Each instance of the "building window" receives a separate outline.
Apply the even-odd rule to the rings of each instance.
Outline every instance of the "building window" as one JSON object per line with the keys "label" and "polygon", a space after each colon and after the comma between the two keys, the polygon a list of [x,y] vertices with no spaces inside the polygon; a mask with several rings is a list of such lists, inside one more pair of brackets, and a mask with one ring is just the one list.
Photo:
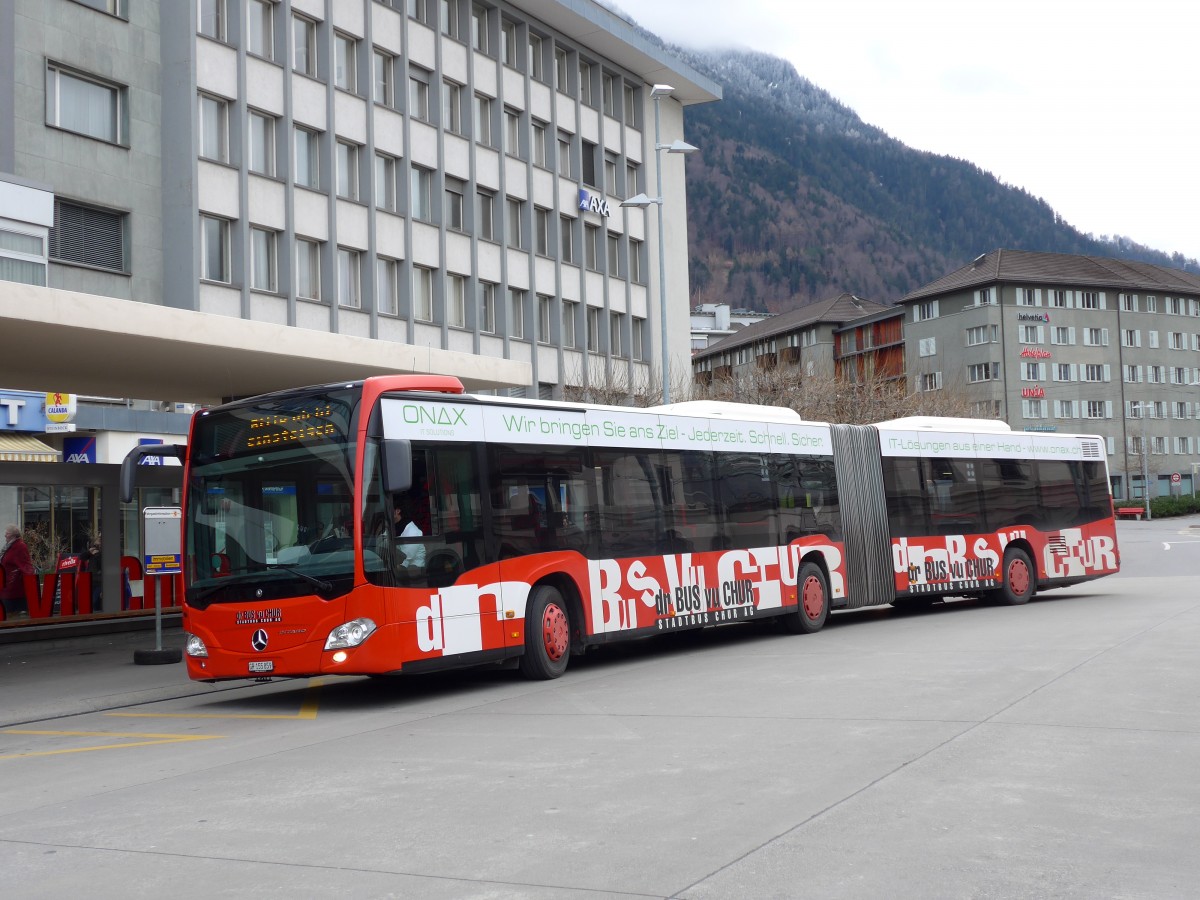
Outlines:
{"label": "building window", "polygon": [[479,4],[472,4],[471,39],[472,46],[477,52],[490,55],[489,10]]}
{"label": "building window", "polygon": [[[407,0],[407,13],[409,17],[424,24],[429,24],[432,5],[432,0]],[[395,3],[398,7],[399,2]]]}
{"label": "building window", "polygon": [[547,123],[534,119],[531,124],[531,155],[533,164],[542,168],[547,168],[547,150],[548,128]]}
{"label": "building window", "polygon": [[646,361],[645,351],[644,332],[645,320],[636,316],[631,318],[631,355],[633,359],[640,361]]}
{"label": "building window", "polygon": [[1082,292],[1079,304],[1079,309],[1090,309],[1095,310],[1100,309],[1099,294],[1096,292]]}
{"label": "building window", "polygon": [[356,39],[350,36],[340,33],[335,33],[334,44],[334,81],[337,88],[353,93],[357,91],[357,55],[358,43]]}
{"label": "building window", "polygon": [[638,185],[640,172],[640,166],[635,163],[626,163],[626,176],[625,193],[627,197],[635,195],[639,189]]}
{"label": "building window", "polygon": [[462,124],[461,105],[462,86],[450,81],[443,81],[442,90],[442,125],[445,130],[452,133],[461,134],[463,130]]}
{"label": "building window", "polygon": [[71,71],[49,62],[46,71],[46,112],[48,125],[114,144],[125,144],[125,87]]}
{"label": "building window", "polygon": [[78,204],[55,197],[54,204],[54,224],[49,233],[48,257],[52,260],[119,272],[126,272],[126,230],[127,214]]}
{"label": "building window", "polygon": [[1046,418],[1046,401],[1043,399],[1022,399],[1022,410],[1023,418],[1030,419],[1039,419]]}
{"label": "building window", "polygon": [[1140,368],[1136,365],[1126,365],[1124,368],[1124,381],[1127,383],[1138,383],[1140,380]]}
{"label": "building window", "polygon": [[269,60],[274,59],[274,12],[275,4],[270,0],[249,0],[247,22],[248,30],[246,44],[247,52]]}
{"label": "building window", "polygon": [[486,146],[493,146],[492,129],[492,99],[484,95],[476,94],[474,98],[474,135],[476,142]]}
{"label": "building window", "polygon": [[967,366],[968,383],[976,383],[998,379],[999,369],[999,363],[980,363]]}
{"label": "building window", "polygon": [[577,302],[564,300],[562,308],[562,344],[565,349],[577,349],[578,345],[576,337],[576,320],[579,306]]}
{"label": "building window", "polygon": [[520,112],[514,109],[506,107],[504,111],[504,121],[505,133],[504,149],[507,154],[521,158],[525,158],[521,151]]}
{"label": "building window", "polygon": [[938,301],[936,300],[922,302],[915,304],[913,308],[914,322],[927,321],[938,317]]}
{"label": "building window", "polygon": [[1136,295],[1130,294],[1120,294],[1120,300],[1121,310],[1128,312],[1134,312],[1138,311],[1138,299]]}
{"label": "building window", "polygon": [[320,247],[319,242],[302,238],[296,238],[296,291],[297,297],[315,300],[319,300],[321,296]]}
{"label": "building window", "polygon": [[1024,306],[1038,306],[1036,290],[1032,288],[1019,288],[1017,291],[1017,305]]}
{"label": "building window", "polygon": [[1107,367],[1101,364],[1087,364],[1084,368],[1084,376],[1083,380],[1089,382],[1099,382],[1108,381],[1106,369]]}
{"label": "building window", "polygon": [[630,270],[629,277],[632,282],[639,284],[646,284],[645,248],[643,241],[629,238],[629,266]]}
{"label": "building window", "polygon": [[558,91],[564,93],[569,93],[568,76],[568,51],[563,46],[556,46],[554,50],[554,88]]}
{"label": "building window", "polygon": [[575,219],[561,214],[560,219],[560,242],[562,261],[573,265],[576,261],[574,234],[574,225]]}
{"label": "building window", "polygon": [[1083,344],[1089,346],[1108,346],[1108,329],[1092,328],[1086,328],[1083,333],[1084,339]]}
{"label": "building window", "polygon": [[615,80],[613,75],[607,72],[603,72],[601,76],[602,98],[602,106],[604,114],[611,117],[615,117],[616,113],[616,97]]}
{"label": "building window", "polygon": [[1041,343],[1043,338],[1041,326],[1031,325],[1022,325],[1021,330],[1020,343],[1033,344]]}
{"label": "building window", "polygon": [[208,160],[225,163],[229,163],[228,134],[228,102],[202,93],[199,97],[199,148],[200,156]]}
{"label": "building window", "polygon": [[1052,294],[1052,302],[1054,307],[1059,308],[1067,308],[1068,306],[1067,292],[1062,290],[1055,290]]}
{"label": "building window", "polygon": [[1066,326],[1055,326],[1052,330],[1052,343],[1059,345],[1073,345],[1075,341],[1074,329]]}
{"label": "building window", "polygon": [[226,19],[225,0],[199,0],[197,5],[198,17],[198,30],[200,34],[218,41],[224,41],[226,37]]}
{"label": "building window", "polygon": [[432,221],[432,188],[433,174],[431,170],[413,165],[410,174],[410,214],[413,219],[428,222]]}
{"label": "building window", "polygon": [[605,192],[615,196],[618,192],[617,178],[618,166],[616,156],[606,151],[604,161],[604,188]]}
{"label": "building window", "polygon": [[599,187],[597,175],[596,159],[597,145],[585,139],[581,143],[581,177],[584,184],[593,187]]}
{"label": "building window", "polygon": [[479,188],[476,193],[475,228],[479,238],[490,241],[494,240],[495,232],[495,193],[487,189]]}
{"label": "building window", "polygon": [[600,259],[600,235],[601,231],[599,227],[585,222],[584,235],[585,264],[588,269],[595,271],[599,269]]}
{"label": "building window", "polygon": [[316,76],[316,22],[303,16],[294,14],[292,23],[293,37],[293,70],[304,75]]}
{"label": "building window", "polygon": [[374,194],[376,208],[393,212],[396,208],[396,189],[395,182],[396,160],[386,155],[377,153],[375,157],[374,172]]}
{"label": "building window", "polygon": [[398,311],[397,276],[397,264],[395,260],[377,257],[375,264],[375,295],[376,309],[380,314],[389,315],[396,315]]}
{"label": "building window", "polygon": [[0,228],[0,281],[45,286],[47,269],[45,243],[41,236],[17,231],[7,228]]}
{"label": "building window", "polygon": [[430,73],[426,70],[416,66],[410,66],[409,73],[409,115],[413,118],[423,121],[429,121],[429,89]]}
{"label": "building window", "polygon": [[551,210],[535,206],[534,214],[535,234],[535,251],[539,254],[545,256],[550,255],[550,222]]}
{"label": "building window", "polygon": [[617,277],[624,277],[624,268],[620,251],[620,235],[611,232],[607,233],[607,268],[608,274]]}
{"label": "building window", "polygon": [[465,231],[466,227],[465,214],[465,184],[458,179],[447,176],[445,180],[445,186],[444,199],[445,203],[444,216],[444,223],[447,228],[456,231]]}
{"label": "building window", "polygon": [[339,306],[350,308],[361,308],[360,283],[361,253],[356,250],[338,247],[338,279],[337,296]]}
{"label": "building window", "polygon": [[275,117],[251,109],[248,114],[249,136],[249,171],[254,173],[272,177],[276,175],[276,153],[275,144],[276,122]]}
{"label": "building window", "polygon": [[918,389],[923,392],[931,391],[940,389],[942,385],[942,373],[940,372],[925,373],[920,376]]}
{"label": "building window", "polygon": [[1147,381],[1150,383],[1159,384],[1163,383],[1163,367],[1158,365],[1154,365],[1147,367]]}
{"label": "building window", "polygon": [[466,298],[467,280],[466,276],[451,273],[446,275],[446,318],[449,327],[466,328]]}
{"label": "building window", "polygon": [[610,313],[610,351],[612,356],[624,358],[627,354],[624,341],[623,320],[624,317],[622,313],[614,311]]}
{"label": "building window", "polygon": [[277,266],[277,232],[253,226],[250,231],[250,286],[252,290],[274,293],[278,291]]}
{"label": "building window", "polygon": [[516,23],[508,20],[503,20],[501,26],[501,60],[503,64],[513,68],[517,67],[517,55],[518,39]]}
{"label": "building window", "polygon": [[433,322],[433,270],[415,265],[412,271],[412,316],[416,321]]}
{"label": "building window", "polygon": [[1111,401],[1080,401],[1086,404],[1085,414],[1084,418],[1096,419],[1111,418],[1111,409],[1110,405]]}
{"label": "building window", "polygon": [[295,144],[295,183],[300,186],[319,190],[320,184],[319,147],[318,133],[296,125],[294,130]]}
{"label": "building window", "polygon": [[571,150],[571,137],[567,133],[559,132],[557,139],[558,154],[557,167],[558,174],[565,178],[574,179],[574,169]]}
{"label": "building window", "polygon": [[359,155],[360,149],[357,145],[338,140],[336,149],[337,153],[337,195],[345,199],[358,200],[360,195],[359,162]]}
{"label": "building window", "polygon": [[532,79],[539,81],[544,81],[543,58],[543,41],[541,37],[531,32],[528,38],[528,65],[527,72]]}
{"label": "building window", "polygon": [[592,86],[593,66],[581,59],[579,65],[579,92],[580,102],[586,106],[593,106],[592,98],[593,92]]}
{"label": "building window", "polygon": [[395,57],[386,51],[376,48],[373,52],[373,99],[375,103],[388,107],[395,107],[394,79]]}
{"label": "building window", "polygon": [[210,281],[226,283],[230,282],[229,265],[229,220],[206,215],[200,215],[201,278]]}
{"label": "building window", "polygon": [[1074,418],[1074,401],[1070,400],[1058,400],[1056,403],[1056,418]]}
{"label": "building window", "polygon": [[623,88],[624,98],[624,121],[627,126],[634,128],[640,128],[640,107],[638,102],[639,92],[632,84],[625,83]]}
{"label": "building window", "polygon": [[552,333],[553,298],[547,295],[538,294],[537,299],[537,342],[545,344],[551,343]]}
{"label": "building window", "polygon": [[497,286],[493,283],[480,281],[478,293],[479,304],[478,309],[478,327],[481,333],[493,334],[496,332],[495,301]]}
{"label": "building window", "polygon": [[523,213],[524,201],[511,197],[506,197],[506,218],[507,240],[508,246],[518,249],[523,249],[526,245],[523,229]]}
{"label": "building window", "polygon": [[1042,364],[1034,362],[1032,363],[1026,362],[1023,367],[1023,373],[1022,380],[1031,381],[1038,381],[1044,378],[1042,368]]}
{"label": "building window", "polygon": [[457,40],[461,38],[458,0],[440,0],[440,28],[442,33]]}
{"label": "building window", "polygon": [[966,329],[966,345],[971,346],[998,341],[998,325],[981,325],[972,327]]}
{"label": "building window", "polygon": [[521,340],[525,339],[525,313],[526,291],[510,288],[506,291],[508,295],[509,333],[512,338]]}
{"label": "building window", "polygon": [[600,315],[602,311],[598,307],[588,306],[586,312],[586,336],[587,350],[594,353],[599,351]]}

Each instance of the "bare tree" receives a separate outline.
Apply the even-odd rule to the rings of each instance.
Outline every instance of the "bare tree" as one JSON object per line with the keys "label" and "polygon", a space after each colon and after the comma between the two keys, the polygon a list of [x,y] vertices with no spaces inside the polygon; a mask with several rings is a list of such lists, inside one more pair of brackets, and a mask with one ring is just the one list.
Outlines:
{"label": "bare tree", "polygon": [[853,424],[865,424],[916,415],[968,417],[977,417],[972,400],[963,392],[954,388],[920,392],[908,392],[901,381],[878,377],[852,382],[829,375],[803,375],[798,369],[774,367],[762,369],[728,378],[719,378],[706,385],[695,385],[691,393],[697,398],[786,407],[794,410],[806,420]]}

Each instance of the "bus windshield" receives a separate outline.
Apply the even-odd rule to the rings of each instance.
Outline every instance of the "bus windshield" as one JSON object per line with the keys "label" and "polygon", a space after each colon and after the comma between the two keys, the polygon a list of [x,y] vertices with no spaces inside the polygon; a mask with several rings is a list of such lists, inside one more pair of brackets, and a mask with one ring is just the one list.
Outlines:
{"label": "bus windshield", "polygon": [[188,603],[201,608],[211,603],[270,600],[314,594],[327,599],[350,591],[354,574],[353,521],[354,420],[359,392],[342,389],[262,397],[244,405],[229,405],[198,415],[189,448],[186,567]]}

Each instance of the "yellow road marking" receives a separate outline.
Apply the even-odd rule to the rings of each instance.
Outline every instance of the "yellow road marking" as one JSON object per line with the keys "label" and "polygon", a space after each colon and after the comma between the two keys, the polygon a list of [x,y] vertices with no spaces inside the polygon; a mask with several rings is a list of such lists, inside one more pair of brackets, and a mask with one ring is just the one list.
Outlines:
{"label": "yellow road marking", "polygon": [[148,718],[209,719],[276,720],[313,720],[317,718],[318,700],[318,690],[323,684],[323,679],[315,678],[310,680],[309,686],[305,694],[299,713],[295,714],[239,714],[120,712],[106,713],[105,715],[115,717]]}
{"label": "yellow road marking", "polygon": [[0,760],[108,750],[217,739],[223,737],[219,735],[191,735],[148,733],[121,733],[90,731],[68,731],[17,729],[3,729],[3,733],[37,736],[83,737],[130,738],[150,739],[130,742],[22,753],[0,755]]}

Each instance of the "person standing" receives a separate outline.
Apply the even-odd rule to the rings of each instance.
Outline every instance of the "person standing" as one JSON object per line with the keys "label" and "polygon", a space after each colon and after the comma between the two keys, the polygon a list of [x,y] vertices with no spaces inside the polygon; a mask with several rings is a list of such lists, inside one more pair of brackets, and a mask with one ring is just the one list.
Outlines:
{"label": "person standing", "polygon": [[91,544],[84,559],[82,569],[91,574],[91,582],[92,612],[101,612],[102,564],[102,552],[99,538],[95,543]]}
{"label": "person standing", "polygon": [[0,598],[6,615],[28,614],[25,580],[24,576],[34,572],[28,547],[22,538],[20,530],[14,523],[6,527],[3,549],[0,553],[0,570],[3,574],[3,586],[0,590]]}

